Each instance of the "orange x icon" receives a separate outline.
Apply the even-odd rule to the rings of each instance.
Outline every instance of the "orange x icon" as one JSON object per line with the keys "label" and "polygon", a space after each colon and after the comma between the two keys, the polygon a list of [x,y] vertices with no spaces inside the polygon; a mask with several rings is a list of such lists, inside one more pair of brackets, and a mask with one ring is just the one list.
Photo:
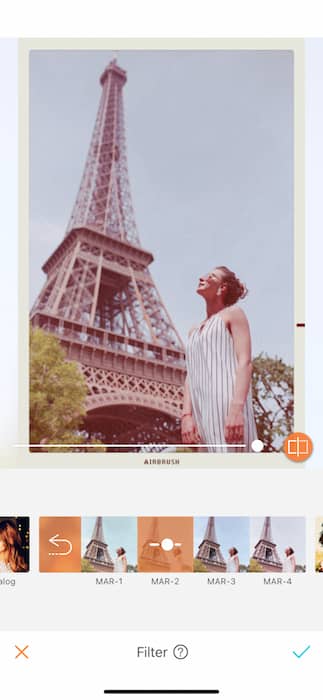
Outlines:
{"label": "orange x icon", "polygon": [[23,655],[27,660],[29,658],[27,654],[25,652],[29,645],[27,645],[22,649],[20,649],[16,644],[15,647],[18,651],[19,653],[15,656],[16,660],[19,656]]}

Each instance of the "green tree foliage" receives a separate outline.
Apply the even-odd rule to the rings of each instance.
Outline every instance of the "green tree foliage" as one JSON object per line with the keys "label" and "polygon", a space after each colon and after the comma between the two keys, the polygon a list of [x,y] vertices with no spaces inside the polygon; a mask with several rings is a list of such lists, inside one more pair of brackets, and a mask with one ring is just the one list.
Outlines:
{"label": "green tree foliage", "polygon": [[206,572],[208,571],[206,567],[202,561],[196,558],[194,560],[193,571],[196,572]]}
{"label": "green tree foliage", "polygon": [[264,572],[263,568],[260,563],[256,560],[252,558],[251,557],[248,569],[249,572],[255,572],[262,573]]}
{"label": "green tree foliage", "polygon": [[83,558],[81,560],[81,572],[88,572],[92,573],[95,572],[95,568],[93,566],[87,559]]}
{"label": "green tree foliage", "polygon": [[243,564],[240,564],[240,568],[239,569],[240,573],[246,573],[248,571],[248,567]]}
{"label": "green tree foliage", "polygon": [[293,431],[293,417],[294,409],[293,392],[294,388],[293,377],[293,368],[277,358],[271,358],[262,353],[253,359],[253,377],[252,381],[253,399],[258,438],[264,442],[266,452],[280,451],[285,437]]}
{"label": "green tree foliage", "polygon": [[66,361],[66,355],[59,341],[52,335],[46,333],[40,329],[31,329],[30,336],[30,443],[48,445],[57,443],[61,444],[80,443],[85,439],[77,432],[86,412],[85,404],[87,389],[85,380],[76,363]]}

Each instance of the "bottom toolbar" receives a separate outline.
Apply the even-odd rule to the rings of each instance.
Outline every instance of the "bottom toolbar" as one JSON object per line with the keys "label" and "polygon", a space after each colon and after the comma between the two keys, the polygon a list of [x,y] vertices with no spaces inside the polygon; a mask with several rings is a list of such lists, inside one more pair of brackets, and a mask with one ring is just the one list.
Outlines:
{"label": "bottom toolbar", "polygon": [[36,632],[0,633],[0,655],[7,672],[2,676],[1,687],[5,695],[16,698],[19,694],[12,694],[13,687],[20,690],[26,700],[53,700],[60,696],[65,699],[96,700],[107,695],[129,699],[132,695],[152,698],[156,695],[164,700],[179,696],[185,700],[192,696],[218,695],[226,700],[241,698],[269,700],[286,697],[296,700],[315,696],[323,649],[323,633],[305,632],[247,632],[131,632],[127,633],[91,632],[85,633],[55,632],[37,633]]}

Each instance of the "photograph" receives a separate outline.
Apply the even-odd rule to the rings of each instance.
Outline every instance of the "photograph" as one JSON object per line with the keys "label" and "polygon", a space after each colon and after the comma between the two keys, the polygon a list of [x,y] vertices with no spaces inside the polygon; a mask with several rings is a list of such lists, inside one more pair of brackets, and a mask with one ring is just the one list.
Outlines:
{"label": "photograph", "polygon": [[184,573],[193,571],[193,517],[138,517],[138,568],[139,572]]}
{"label": "photograph", "polygon": [[180,452],[234,454],[261,452],[278,453],[294,427],[294,51],[286,49],[230,49],[198,50],[130,50],[34,49],[29,52],[29,263],[30,292],[29,445],[31,452]]}
{"label": "photograph", "polygon": [[108,572],[117,574],[132,573],[137,572],[137,518],[133,517],[120,517],[112,516],[110,517],[98,517],[94,518],[88,517],[82,518],[82,572]]}
{"label": "photograph", "polygon": [[213,516],[209,517],[194,517],[194,572],[218,572],[235,574],[236,573],[247,572],[249,561],[249,518],[245,517],[232,517]]}
{"label": "photograph", "polygon": [[315,571],[319,573],[323,573],[323,516],[316,518],[315,537]]}
{"label": "photograph", "polygon": [[30,541],[29,518],[25,517],[0,516],[0,574],[11,574],[29,572],[30,550]]}
{"label": "photograph", "polygon": [[301,517],[252,517],[250,520],[250,559],[248,571],[259,573],[266,572],[291,574],[294,573],[302,573],[306,572],[305,518]]}

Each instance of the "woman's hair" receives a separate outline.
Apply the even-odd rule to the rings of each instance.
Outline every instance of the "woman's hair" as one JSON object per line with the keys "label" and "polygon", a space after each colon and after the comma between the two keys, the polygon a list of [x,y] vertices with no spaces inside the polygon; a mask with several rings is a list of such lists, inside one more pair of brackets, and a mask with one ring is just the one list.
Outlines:
{"label": "woman's hair", "polygon": [[294,551],[292,547],[288,547],[286,551],[287,552],[287,556],[289,556],[295,553],[294,552]]}
{"label": "woman's hair", "polygon": [[117,551],[118,555],[121,556],[125,554],[126,552],[126,551],[123,547],[119,547]]}
{"label": "woman's hair", "polygon": [[232,547],[230,551],[231,553],[232,551],[232,555],[230,556],[234,556],[234,555],[238,554],[238,550],[234,547]]}
{"label": "woman's hair", "polygon": [[217,269],[221,271],[223,276],[223,282],[226,286],[226,290],[224,296],[224,300],[225,306],[230,306],[236,303],[239,299],[243,299],[247,295],[248,291],[246,285],[241,282],[234,273],[225,266],[217,266],[216,270]]}
{"label": "woman's hair", "polygon": [[8,520],[0,521],[0,538],[4,543],[6,548],[5,555],[5,561],[13,572],[19,572],[28,570],[24,557],[22,547],[21,538],[14,521]]}

